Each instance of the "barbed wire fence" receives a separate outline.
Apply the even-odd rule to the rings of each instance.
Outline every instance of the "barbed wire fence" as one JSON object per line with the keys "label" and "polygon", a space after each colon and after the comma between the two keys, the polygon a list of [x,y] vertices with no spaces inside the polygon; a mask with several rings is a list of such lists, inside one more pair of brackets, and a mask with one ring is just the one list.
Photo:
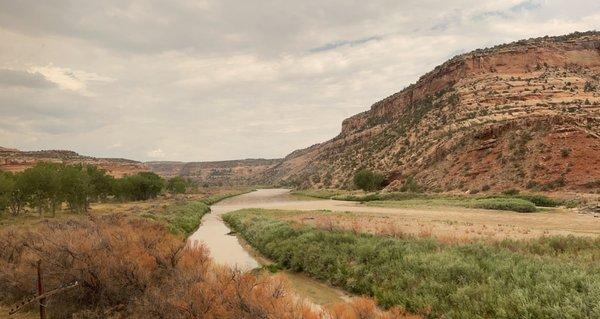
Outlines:
{"label": "barbed wire fence", "polygon": [[44,281],[44,277],[42,265],[42,261],[38,259],[37,266],[37,294],[26,298],[20,302],[12,306],[9,311],[8,315],[11,316],[17,313],[21,310],[26,306],[34,302],[38,302],[39,308],[40,319],[46,319],[47,300],[48,298],[59,294],[76,287],[80,284],[76,281],[63,285],[47,292],[45,290]]}

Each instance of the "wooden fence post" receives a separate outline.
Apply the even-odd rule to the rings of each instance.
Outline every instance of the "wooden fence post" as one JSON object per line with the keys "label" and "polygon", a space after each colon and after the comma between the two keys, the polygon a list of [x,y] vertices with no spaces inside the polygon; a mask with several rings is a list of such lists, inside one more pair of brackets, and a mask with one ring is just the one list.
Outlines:
{"label": "wooden fence post", "polygon": [[[44,294],[43,276],[41,264],[41,258],[37,263],[37,281],[38,295],[40,296]],[[39,299],[40,319],[46,319],[46,298]]]}

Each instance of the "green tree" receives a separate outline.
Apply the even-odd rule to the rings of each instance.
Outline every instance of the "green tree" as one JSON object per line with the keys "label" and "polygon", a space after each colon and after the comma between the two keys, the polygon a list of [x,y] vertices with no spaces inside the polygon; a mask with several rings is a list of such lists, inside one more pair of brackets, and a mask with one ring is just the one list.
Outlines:
{"label": "green tree", "polygon": [[20,190],[27,194],[28,202],[31,207],[37,210],[41,216],[44,211],[53,213],[53,215],[62,202],[60,185],[59,172],[62,169],[60,165],[49,163],[39,163],[33,167],[29,168],[22,172],[19,181]]}
{"label": "green tree", "polygon": [[141,172],[134,175],[124,177],[113,181],[113,194],[120,200],[146,200],[158,196],[164,187],[164,180],[156,174],[151,172]]}
{"label": "green tree", "polygon": [[355,186],[363,190],[367,191],[371,191],[375,190],[380,189],[383,184],[384,180],[383,176],[380,174],[366,169],[362,169],[357,172],[354,177],[354,182]]}
{"label": "green tree", "polygon": [[131,181],[131,177],[127,176],[124,177],[112,180],[112,184],[111,186],[112,190],[111,192],[115,197],[117,199],[121,201],[124,201],[130,198],[129,194],[131,193],[130,189],[132,188],[131,186],[132,182]]}
{"label": "green tree", "polygon": [[180,194],[185,193],[188,183],[185,179],[180,176],[176,176],[176,177],[171,178],[167,181],[167,185],[166,188],[170,193],[175,194]]}
{"label": "green tree", "polygon": [[164,180],[158,175],[152,172],[141,172],[137,174],[138,178],[138,183],[136,187],[137,196],[138,200],[145,200],[157,197],[160,193],[164,187]]}
{"label": "green tree", "polygon": [[81,165],[72,165],[70,166],[65,166],[61,172],[60,177],[61,192],[71,211],[75,213],[88,212],[90,198],[94,195],[94,188],[87,170]]}
{"label": "green tree", "polygon": [[13,183],[8,182],[7,191],[11,190],[10,191],[8,201],[8,208],[12,215],[16,216],[20,214],[29,201],[30,194],[27,192],[27,188],[24,182],[23,175],[21,172],[16,174],[7,174],[4,176],[10,180],[12,179]]}
{"label": "green tree", "polygon": [[0,172],[0,214],[6,211],[10,205],[11,197],[16,185],[15,178],[13,174],[5,172]]}
{"label": "green tree", "polygon": [[90,181],[91,187],[91,200],[95,201],[104,200],[112,193],[112,186],[114,178],[106,173],[106,171],[95,166],[91,165],[87,165],[85,169]]}

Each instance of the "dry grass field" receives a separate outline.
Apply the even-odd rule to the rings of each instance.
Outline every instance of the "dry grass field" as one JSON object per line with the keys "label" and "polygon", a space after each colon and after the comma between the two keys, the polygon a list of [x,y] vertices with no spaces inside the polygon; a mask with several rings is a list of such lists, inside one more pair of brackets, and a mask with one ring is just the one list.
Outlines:
{"label": "dry grass field", "polygon": [[[329,191],[305,191],[292,193],[301,201],[283,203],[277,206],[260,206],[264,208],[275,208],[287,210],[301,210],[305,212],[282,217],[300,224],[328,227],[333,226],[349,230],[379,234],[391,234],[402,233],[416,235],[423,237],[433,237],[451,242],[462,242],[474,240],[530,239],[542,236],[571,235],[592,237],[600,235],[600,218],[595,218],[592,214],[581,214],[578,207],[568,208],[564,206],[550,207],[537,207],[535,212],[523,213],[511,211],[476,208],[471,204],[481,197],[466,195],[406,194],[391,194],[406,197],[408,199],[390,200],[355,201],[370,197],[369,193],[355,193],[357,192]],[[597,196],[578,197],[576,202],[573,196],[562,195],[569,200],[545,197],[548,201],[583,204],[584,202],[597,201]],[[322,198],[350,198],[354,201],[324,200]]]}
{"label": "dry grass field", "polygon": [[365,207],[364,211],[339,212],[331,213],[320,211],[304,212],[281,218],[305,225],[312,225],[321,228],[327,228],[336,227],[348,230],[378,234],[392,235],[401,233],[417,235],[421,237],[434,237],[449,242],[463,242],[481,239],[489,240],[516,239],[528,239],[542,236],[559,235],[571,235],[594,236],[600,235],[600,219],[565,209],[554,209],[543,212],[525,214],[506,212],[450,207],[443,207],[424,209],[391,209],[377,209],[373,207]]}

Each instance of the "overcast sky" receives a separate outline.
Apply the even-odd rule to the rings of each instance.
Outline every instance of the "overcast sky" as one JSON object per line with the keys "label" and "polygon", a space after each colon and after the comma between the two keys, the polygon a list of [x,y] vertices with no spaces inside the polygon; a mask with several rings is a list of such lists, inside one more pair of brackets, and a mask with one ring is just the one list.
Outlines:
{"label": "overcast sky", "polygon": [[600,1],[495,1],[305,0],[301,1],[207,0],[84,1],[80,0],[0,0],[0,146],[29,150],[48,149],[70,149],[87,155],[145,160],[174,160],[195,161],[284,156],[293,150],[327,140],[338,134],[344,118],[367,109],[375,102],[416,81],[418,77],[454,55],[474,49],[530,37],[600,29]]}

